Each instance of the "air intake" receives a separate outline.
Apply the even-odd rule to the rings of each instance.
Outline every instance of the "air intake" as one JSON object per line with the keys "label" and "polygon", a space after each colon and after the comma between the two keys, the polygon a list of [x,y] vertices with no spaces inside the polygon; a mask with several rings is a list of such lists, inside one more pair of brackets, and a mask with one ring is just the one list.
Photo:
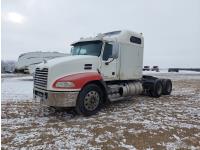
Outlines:
{"label": "air intake", "polygon": [[40,69],[41,68],[36,68],[34,78],[34,87],[41,88],[42,89],[46,89],[47,87],[48,72],[48,68],[44,68]]}

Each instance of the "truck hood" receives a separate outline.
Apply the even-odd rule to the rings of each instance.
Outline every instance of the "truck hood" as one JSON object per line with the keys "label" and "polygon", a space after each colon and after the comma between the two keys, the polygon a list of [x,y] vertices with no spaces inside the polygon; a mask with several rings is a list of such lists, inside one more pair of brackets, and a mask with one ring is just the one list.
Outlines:
{"label": "truck hood", "polygon": [[[99,57],[95,56],[81,55],[75,55],[73,56],[69,56],[58,58],[53,59],[39,65],[37,66],[41,69],[44,68],[48,68],[48,77],[47,90],[54,90],[56,89],[52,89],[52,85],[54,82],[56,80],[62,77],[73,74],[87,72],[97,72],[97,70],[99,67],[100,62]],[[91,69],[85,69],[85,64],[91,64]]]}
{"label": "truck hood", "polygon": [[88,62],[88,60],[89,60],[91,64],[94,59],[97,60],[98,60],[98,57],[96,56],[80,55],[71,55],[73,56],[68,56],[64,57],[56,58],[49,60],[45,63],[45,62],[40,64],[39,66],[38,64],[38,67],[43,68],[49,68],[57,66],[68,63],[72,63],[73,61],[73,63],[77,61],[84,62]]}

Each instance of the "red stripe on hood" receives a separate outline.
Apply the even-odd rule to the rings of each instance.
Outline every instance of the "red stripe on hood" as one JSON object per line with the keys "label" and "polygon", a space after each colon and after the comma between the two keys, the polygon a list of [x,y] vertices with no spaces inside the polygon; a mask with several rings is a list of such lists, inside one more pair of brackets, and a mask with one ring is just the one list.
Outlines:
{"label": "red stripe on hood", "polygon": [[[79,73],[66,76],[63,77],[58,79],[54,82],[52,87],[58,89],[80,89],[86,84],[91,81],[100,80],[102,80],[103,79],[101,75],[99,73],[95,72],[87,72],[85,73]],[[76,85],[74,86],[76,87],[64,88],[55,87],[56,83],[56,82],[60,81],[59,82],[61,81],[72,82]]]}

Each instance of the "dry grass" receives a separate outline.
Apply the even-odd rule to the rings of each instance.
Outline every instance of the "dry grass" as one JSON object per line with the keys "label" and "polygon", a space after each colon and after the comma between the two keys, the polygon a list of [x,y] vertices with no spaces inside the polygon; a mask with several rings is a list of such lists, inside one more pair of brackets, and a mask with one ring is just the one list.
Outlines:
{"label": "dry grass", "polygon": [[194,79],[173,80],[174,88],[171,96],[164,96],[158,99],[143,96],[135,97],[131,100],[116,102],[102,109],[97,115],[90,117],[86,117],[76,116],[72,110],[62,110],[54,112],[42,107],[36,102],[10,102],[2,104],[2,135],[2,149],[30,148],[31,149],[56,149],[60,148],[67,149],[89,149],[93,148],[108,149],[145,149],[149,148],[156,149],[200,149],[200,80]]}

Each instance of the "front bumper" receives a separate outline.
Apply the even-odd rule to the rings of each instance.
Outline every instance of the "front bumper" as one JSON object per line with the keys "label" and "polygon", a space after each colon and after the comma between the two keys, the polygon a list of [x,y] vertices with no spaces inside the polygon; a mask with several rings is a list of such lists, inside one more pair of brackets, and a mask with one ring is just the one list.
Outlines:
{"label": "front bumper", "polygon": [[37,88],[35,88],[34,87],[33,92],[34,99],[39,99],[41,103],[48,106],[61,107],[74,107],[76,106],[76,102],[79,92],[80,91],[70,91],[62,92],[42,90]]}

